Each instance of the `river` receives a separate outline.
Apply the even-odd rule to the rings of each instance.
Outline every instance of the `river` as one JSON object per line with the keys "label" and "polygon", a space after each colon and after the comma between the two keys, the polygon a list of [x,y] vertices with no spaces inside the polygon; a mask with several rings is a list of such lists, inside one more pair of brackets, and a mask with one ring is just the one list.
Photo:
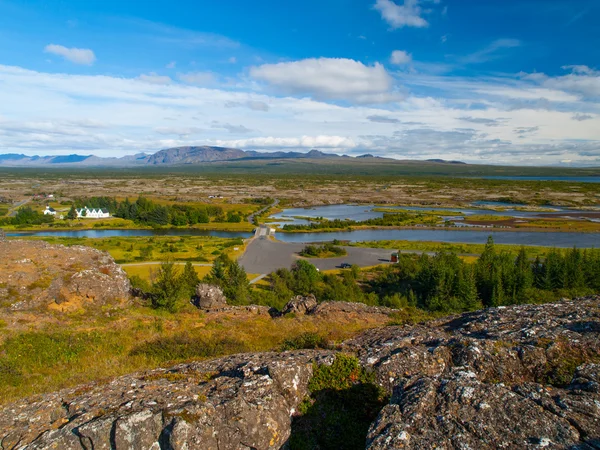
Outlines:
{"label": "river", "polygon": [[[386,240],[427,241],[456,243],[485,243],[489,235],[493,236],[496,243],[505,244],[526,245],[556,247],[574,247],[583,248],[600,247],[600,233],[542,232],[514,231],[482,231],[447,229],[434,230],[428,229],[419,230],[411,229],[362,229],[364,230],[329,232],[303,233],[276,233],[276,239],[285,242],[319,242],[330,241],[335,239],[356,242]],[[211,236],[223,238],[249,238],[252,233],[197,230],[189,229],[157,230],[142,230],[129,229],[125,230],[88,230],[66,231],[14,232],[6,233],[10,237],[28,237],[35,236],[46,237],[51,236],[60,237],[83,238],[131,237],[140,236]]]}

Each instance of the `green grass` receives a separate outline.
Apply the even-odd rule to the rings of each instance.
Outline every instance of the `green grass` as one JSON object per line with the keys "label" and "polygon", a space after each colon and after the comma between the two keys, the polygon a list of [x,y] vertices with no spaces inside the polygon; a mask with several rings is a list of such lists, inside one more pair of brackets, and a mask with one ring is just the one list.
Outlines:
{"label": "green grass", "polygon": [[60,244],[68,246],[77,245],[83,245],[106,251],[119,263],[136,263],[148,261],[190,261],[200,263],[211,263],[220,253],[225,253],[232,257],[236,257],[243,252],[245,245],[242,239],[232,239],[209,236],[154,236],[150,237],[127,237],[93,238],[39,237],[25,237],[20,239],[42,240],[52,244]]}
{"label": "green grass", "polygon": [[38,320],[28,323],[19,323],[17,329],[3,322],[0,328],[0,404],[20,398],[147,369],[167,366],[173,363],[216,357],[243,351],[255,352],[281,349],[285,342],[306,345],[308,338],[300,336],[318,335],[328,342],[340,342],[368,328],[385,325],[385,318],[358,318],[341,324],[332,319],[305,317],[294,319],[273,319],[269,316],[216,314],[205,315],[188,304],[176,314],[141,306],[134,306],[126,310],[112,311],[109,317],[102,313],[81,315],[56,313],[57,320],[46,326]]}
{"label": "green grass", "polygon": [[[436,252],[443,251],[454,252],[458,254],[471,254],[478,255],[482,253],[486,244],[450,243],[446,243],[423,241],[384,240],[381,241],[370,241],[351,243],[347,245],[359,247],[374,248],[383,248],[393,250],[400,250],[424,252]],[[530,257],[534,258],[537,256],[544,256],[553,249],[551,247],[531,246],[525,246]],[[521,247],[518,245],[495,244],[495,248],[499,251],[505,251],[517,255]]]}

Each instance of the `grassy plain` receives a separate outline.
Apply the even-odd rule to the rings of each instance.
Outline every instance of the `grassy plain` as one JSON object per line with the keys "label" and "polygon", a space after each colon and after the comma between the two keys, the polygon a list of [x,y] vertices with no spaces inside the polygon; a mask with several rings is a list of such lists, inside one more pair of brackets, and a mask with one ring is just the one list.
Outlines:
{"label": "grassy plain", "polygon": [[0,326],[0,403],[5,403],[15,399],[89,382],[105,380],[111,377],[179,362],[203,359],[241,352],[279,350],[284,342],[293,340],[307,333],[313,333],[334,344],[369,328],[385,325],[390,320],[383,316],[357,317],[348,319],[304,317],[272,319],[269,315],[216,313],[205,315],[190,306],[177,314],[173,314],[140,306],[136,306],[127,310],[94,317],[86,315],[62,316],[46,329],[16,333]]}
{"label": "grassy plain", "polygon": [[[115,170],[107,169],[8,169],[0,168],[0,196],[18,200],[36,193],[53,193],[57,199],[98,195],[133,198],[140,194],[155,200],[208,203],[217,202],[224,205],[243,205],[248,198],[279,198],[282,206],[299,206],[351,202],[387,205],[442,206],[464,206],[474,201],[497,201],[538,206],[592,206],[600,204],[600,191],[597,183],[511,180],[479,178],[489,176],[599,176],[600,169],[529,168],[404,162],[373,159],[360,161],[333,160],[247,161],[205,164],[201,166],[164,167]],[[224,199],[209,199],[209,195],[221,195]],[[247,203],[247,207],[258,209],[258,205]]]}

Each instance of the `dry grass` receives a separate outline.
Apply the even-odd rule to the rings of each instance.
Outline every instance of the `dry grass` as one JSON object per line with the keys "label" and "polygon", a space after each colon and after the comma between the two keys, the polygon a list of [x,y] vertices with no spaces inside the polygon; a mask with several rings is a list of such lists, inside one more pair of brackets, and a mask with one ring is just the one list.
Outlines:
{"label": "dry grass", "polygon": [[242,351],[254,352],[279,349],[284,341],[308,333],[314,333],[334,343],[344,340],[366,329],[384,325],[388,319],[384,316],[343,317],[321,318],[307,317],[274,319],[253,314],[236,315],[224,313],[202,314],[190,306],[183,312],[171,314],[139,306],[107,317],[103,315],[96,317],[62,315],[61,325],[54,324],[46,330],[31,332],[12,332],[4,328],[0,332],[4,338],[0,350],[0,403],[35,394],[52,391],[90,381],[96,381],[137,371],[154,368],[188,360],[204,359]]}

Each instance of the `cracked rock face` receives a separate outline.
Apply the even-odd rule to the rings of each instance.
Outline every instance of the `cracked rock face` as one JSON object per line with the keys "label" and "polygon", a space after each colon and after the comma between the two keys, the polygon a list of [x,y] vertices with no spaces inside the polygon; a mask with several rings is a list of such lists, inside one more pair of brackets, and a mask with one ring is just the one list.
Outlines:
{"label": "cracked rock face", "polygon": [[345,343],[345,349],[356,352],[363,364],[375,371],[379,384],[391,393],[390,405],[386,406],[372,425],[367,440],[367,448],[374,450],[403,448],[410,449],[433,448],[460,449],[531,448],[600,448],[600,397],[599,393],[600,355],[600,296],[543,305],[529,305],[490,309],[439,320],[423,325],[383,328],[369,331]]}
{"label": "cracked rock face", "polygon": [[[366,448],[373,450],[396,449],[481,449],[512,448],[592,450],[600,448],[600,296],[549,304],[494,308],[416,325],[373,329],[341,344],[341,350],[356,355],[363,366],[374,373],[376,382],[390,394],[390,403],[382,409],[366,436]],[[284,449],[291,432],[291,419],[306,393],[314,363],[331,364],[334,351],[301,351],[280,353],[244,354],[118,378],[106,385],[92,384],[9,405],[0,410],[0,449],[9,449],[250,449]]]}
{"label": "cracked rock face", "polygon": [[291,418],[300,402],[307,393],[307,385],[312,373],[312,362],[330,363],[333,357],[330,352],[300,351],[289,353],[243,354],[208,362],[187,364],[118,378],[106,385],[88,385],[44,396],[39,402],[25,402],[7,407],[0,411],[0,448],[45,449],[174,449],[279,449],[289,437]]}

